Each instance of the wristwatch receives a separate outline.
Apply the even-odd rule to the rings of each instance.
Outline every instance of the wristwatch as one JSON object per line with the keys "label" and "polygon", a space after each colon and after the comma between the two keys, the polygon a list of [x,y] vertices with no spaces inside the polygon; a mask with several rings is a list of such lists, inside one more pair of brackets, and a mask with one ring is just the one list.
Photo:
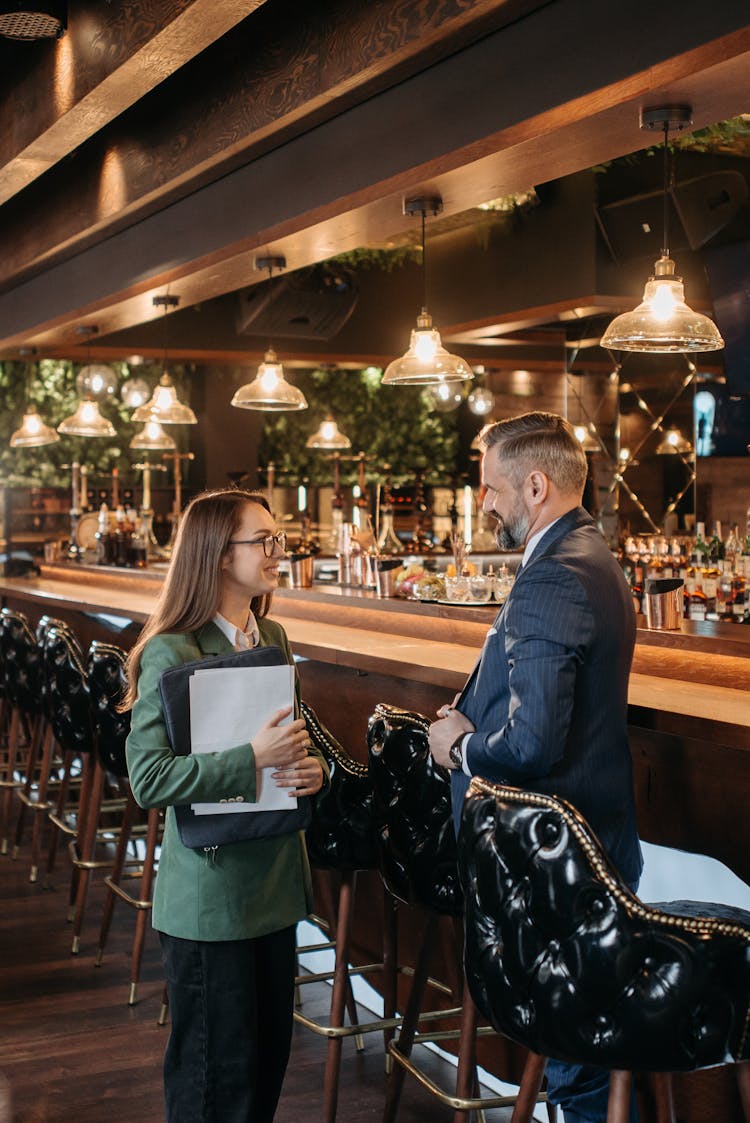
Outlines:
{"label": "wristwatch", "polygon": [[456,769],[462,770],[463,766],[463,742],[466,735],[466,730],[456,738],[450,747],[449,752],[449,756],[450,760]]}

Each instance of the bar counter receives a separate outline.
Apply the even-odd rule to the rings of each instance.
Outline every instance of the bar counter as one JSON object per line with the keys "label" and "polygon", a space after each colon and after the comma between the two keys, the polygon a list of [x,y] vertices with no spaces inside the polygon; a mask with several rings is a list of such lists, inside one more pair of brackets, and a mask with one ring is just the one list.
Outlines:
{"label": "bar counter", "polygon": [[[679,632],[651,632],[639,625],[629,692],[629,731],[640,833],[648,841],[716,857],[750,883],[750,626],[684,622]],[[351,754],[365,760],[367,719],[380,700],[430,715],[463,686],[499,607],[494,604],[461,607],[376,597],[372,592],[320,584],[308,590],[278,589],[270,614],[283,623],[297,657],[303,695]],[[84,648],[95,637],[130,647],[152,609],[165,570],[164,566],[137,571],[61,563],[42,566],[39,576],[0,577],[3,603],[25,612],[34,625],[45,612],[73,625]],[[719,1068],[680,1078],[676,1089],[680,1116],[688,1123],[714,1118],[733,1123],[741,1117],[731,1071]],[[357,962],[372,962],[378,951],[380,886],[377,874],[361,873],[359,895],[368,903],[353,932],[352,957]],[[509,1079],[518,1079],[522,1053],[507,1042],[480,1048],[482,1064]],[[399,921],[399,937],[404,955],[415,955],[417,924]]]}

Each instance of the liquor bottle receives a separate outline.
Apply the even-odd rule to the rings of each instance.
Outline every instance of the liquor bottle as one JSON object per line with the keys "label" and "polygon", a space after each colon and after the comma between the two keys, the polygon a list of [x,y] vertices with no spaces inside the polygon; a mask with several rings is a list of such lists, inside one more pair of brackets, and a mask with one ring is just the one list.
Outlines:
{"label": "liquor bottle", "polygon": [[121,567],[127,567],[129,560],[130,530],[125,510],[122,506],[117,506],[115,514],[114,547],[114,565]]}
{"label": "liquor bottle", "polygon": [[724,557],[725,563],[729,565],[732,574],[736,573],[738,566],[738,561],[741,551],[741,544],[739,538],[738,527],[736,524],[730,526],[730,531],[724,543]]}
{"label": "liquor bottle", "polygon": [[129,551],[129,564],[137,568],[145,568],[147,564],[147,540],[141,519],[136,516],[134,520],[134,527],[130,538]]}
{"label": "liquor bottle", "polygon": [[95,533],[96,550],[95,561],[97,565],[107,565],[112,563],[112,544],[110,530],[110,523],[109,510],[107,504],[102,501],[99,511],[97,530]]}
{"label": "liquor bottle", "polygon": [[690,620],[697,621],[705,621],[707,614],[707,598],[701,583],[702,579],[698,570],[696,574],[690,581],[689,602],[688,615]]}
{"label": "liquor bottle", "polygon": [[724,556],[724,544],[722,538],[721,524],[718,520],[714,525],[714,530],[713,535],[708,545],[708,557],[712,564],[723,560]]}
{"label": "liquor bottle", "polygon": [[705,541],[705,524],[700,521],[697,525],[697,531],[695,540],[693,546],[693,555],[694,561],[697,566],[702,566],[708,554],[708,547]]}

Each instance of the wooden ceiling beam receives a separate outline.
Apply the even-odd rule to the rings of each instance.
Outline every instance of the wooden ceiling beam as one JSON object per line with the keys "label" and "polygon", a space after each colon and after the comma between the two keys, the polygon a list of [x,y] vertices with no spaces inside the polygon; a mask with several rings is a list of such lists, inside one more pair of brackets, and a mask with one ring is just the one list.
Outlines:
{"label": "wooden ceiling beam", "polygon": [[15,78],[0,104],[0,205],[8,200],[61,161],[267,1],[261,0],[134,0],[128,4],[103,4],[98,0],[69,0],[68,30],[63,37],[39,50],[29,67],[29,44],[5,48],[4,54]]}
{"label": "wooden ceiling beam", "polygon": [[[716,0],[709,12],[701,0],[683,0],[654,8],[650,0],[636,0],[613,11],[594,0],[575,0],[579,31],[575,52],[560,52],[572,5],[554,3],[328,120],[141,222],[0,296],[0,348],[32,343],[50,354],[88,317],[95,316],[103,335],[153,318],[152,296],[169,284],[179,287],[183,307],[266,278],[253,269],[258,248],[284,253],[293,269],[409,228],[401,207],[404,193],[429,186],[440,191],[448,215],[503,193],[558,177],[644,146],[637,125],[639,108],[657,99],[677,97],[692,101],[696,127],[745,110],[750,59],[750,29],[744,0]],[[603,49],[614,41],[617,52]]]}
{"label": "wooden ceiling beam", "polygon": [[[35,74],[39,135],[3,170],[0,179],[0,238],[5,249],[0,262],[0,286],[5,287],[155,211],[383,88],[453,52],[462,44],[538,6],[543,0],[436,0],[426,12],[422,0],[342,0],[301,11],[298,0],[276,0],[247,20],[243,17],[261,7],[262,0],[194,0],[188,9],[163,30],[149,21],[150,38],[146,38],[144,11],[137,43],[116,69],[46,128],[41,125],[64,95],[39,94],[49,86]],[[78,74],[80,57],[85,54],[84,34],[71,17],[71,34],[60,40],[55,51],[71,56],[64,73]],[[18,199],[16,190],[56,162],[54,190],[47,181],[36,183]],[[112,28],[94,35],[93,44],[110,42]],[[218,11],[215,41],[209,41],[208,31],[214,29],[214,6]],[[98,55],[88,72],[93,83]],[[232,35],[229,12],[237,9]],[[70,160],[60,164],[62,157],[76,149]]]}

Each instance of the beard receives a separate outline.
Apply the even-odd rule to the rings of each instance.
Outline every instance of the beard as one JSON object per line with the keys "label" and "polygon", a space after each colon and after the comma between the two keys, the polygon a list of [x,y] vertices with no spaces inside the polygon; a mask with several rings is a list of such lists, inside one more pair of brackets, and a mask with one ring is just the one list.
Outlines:
{"label": "beard", "polygon": [[501,550],[512,551],[522,550],[524,548],[530,525],[530,516],[523,506],[520,500],[518,500],[507,520],[498,516],[498,526],[495,533],[495,538],[498,546]]}

